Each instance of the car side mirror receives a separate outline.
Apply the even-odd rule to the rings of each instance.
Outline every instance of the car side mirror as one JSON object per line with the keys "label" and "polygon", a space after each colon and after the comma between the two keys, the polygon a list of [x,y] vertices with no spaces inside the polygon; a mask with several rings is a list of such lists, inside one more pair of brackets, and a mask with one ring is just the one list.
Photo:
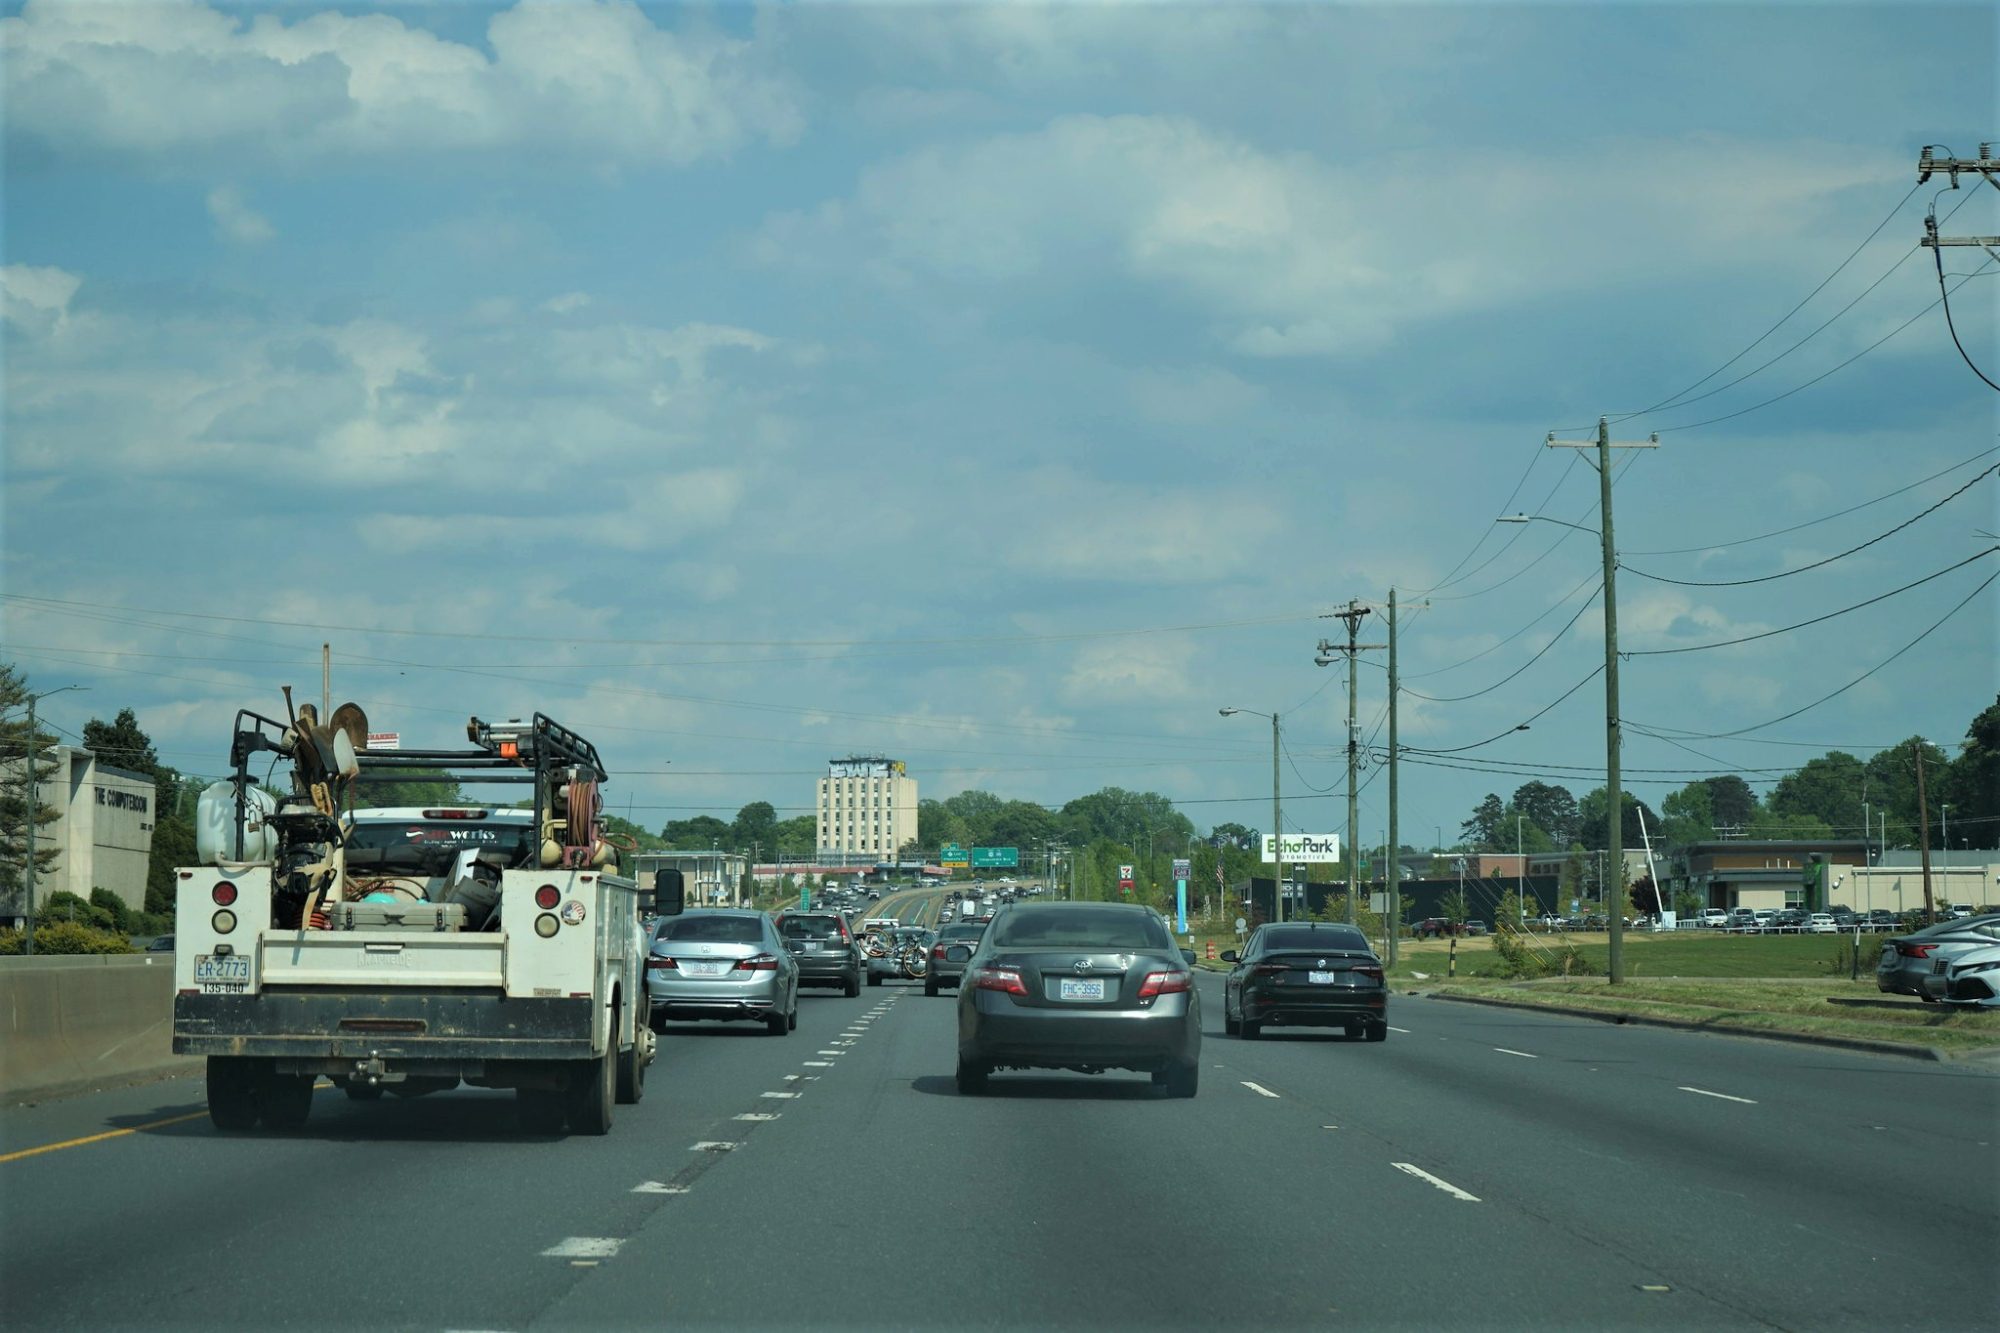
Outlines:
{"label": "car side mirror", "polygon": [[667,868],[656,871],[653,894],[653,908],[657,916],[667,917],[678,916],[685,911],[685,884],[684,873],[678,869]]}
{"label": "car side mirror", "polygon": [[1231,963],[1235,963],[1240,961],[1240,956],[1239,951],[1232,949],[1223,951],[1220,955],[1220,961]]}
{"label": "car side mirror", "polygon": [[1179,951],[1184,961],[1191,965],[1195,963],[1196,959],[1196,954],[1193,949],[1183,947]]}

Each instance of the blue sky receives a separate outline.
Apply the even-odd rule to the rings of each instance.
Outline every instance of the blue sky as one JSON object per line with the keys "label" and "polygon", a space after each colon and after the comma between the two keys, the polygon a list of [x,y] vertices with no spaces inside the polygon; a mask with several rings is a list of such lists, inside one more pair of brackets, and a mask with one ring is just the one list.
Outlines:
{"label": "blue sky", "polygon": [[[1923,143],[1970,154],[1995,127],[1995,13],[1987,6],[788,5],[228,6],[160,0],[5,6],[5,651],[42,685],[88,684],[49,703],[60,725],[132,705],[172,764],[219,772],[235,707],[276,708],[279,682],[316,694],[320,641],[333,642],[335,690],[416,743],[452,744],[463,716],[545,711],[596,738],[642,824],[759,799],[803,809],[826,757],[875,751],[907,758],[927,797],[976,786],[1055,804],[1107,784],[1169,793],[1201,828],[1267,813],[1268,732],[1219,706],[1286,712],[1288,824],[1337,829],[1345,690],[1311,660],[1334,606],[1401,590],[1407,684],[1451,703],[1405,698],[1405,743],[1453,749],[1532,717],[1603,660],[1595,608],[1549,646],[1593,583],[1595,541],[1556,525],[1492,526],[1515,509],[1594,527],[1595,476],[1542,436],[1657,403],[1727,363],[1861,248],[1793,319],[1695,392],[1706,395],[1824,329],[1741,384],[1619,423],[1617,439],[1662,438],[1618,475],[1617,537],[1631,568],[1687,580],[1752,578],[1810,564],[1887,531],[2000,461],[1992,396],[1950,346],[1928,252],[1910,253],[1934,199],[1948,235],[2000,232],[2000,195],[1912,188]],[[1658,730],[1724,733],[1791,711],[1867,672],[1965,599],[1997,566],[1993,555],[1859,613],[1743,646],[1627,660],[1623,714]],[[1996,692],[1996,595],[1989,586],[1897,662],[1798,719],[1732,739],[1627,737],[1633,777],[1789,767],[1831,745],[1863,753],[1918,732],[1950,745]],[[1760,633],[1864,601],[1992,546],[2000,477],[1989,476],[1919,524],[1825,568],[1746,588],[1686,587],[1620,576],[1621,647],[1638,654]],[[1412,843],[1539,771],[1586,791],[1603,756],[1601,689],[1594,681],[1509,739],[1467,753],[1522,772],[1408,767],[1402,823]],[[1968,350],[1995,373],[1994,279],[1974,276],[1951,304]],[[1361,669],[1361,725],[1382,745],[1380,653]],[[1360,804],[1369,840],[1386,825],[1386,785],[1371,768]]]}

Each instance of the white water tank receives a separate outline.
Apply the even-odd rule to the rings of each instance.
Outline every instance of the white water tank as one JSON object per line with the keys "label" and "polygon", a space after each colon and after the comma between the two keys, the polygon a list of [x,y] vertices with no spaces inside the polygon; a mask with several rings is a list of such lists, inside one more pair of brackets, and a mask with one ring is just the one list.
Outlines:
{"label": "white water tank", "polygon": [[243,842],[237,846],[235,825],[236,801],[234,783],[219,780],[205,788],[198,800],[195,822],[197,856],[202,864],[216,864],[222,861],[266,861],[275,857],[276,835],[266,818],[275,811],[275,801],[267,792],[251,786],[245,793]]}

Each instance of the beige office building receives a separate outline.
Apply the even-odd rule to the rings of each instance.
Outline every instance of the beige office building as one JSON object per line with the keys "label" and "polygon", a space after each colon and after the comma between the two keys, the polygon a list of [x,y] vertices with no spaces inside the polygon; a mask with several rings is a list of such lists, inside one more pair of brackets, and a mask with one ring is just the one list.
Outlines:
{"label": "beige office building", "polygon": [[819,854],[880,861],[895,860],[898,849],[917,838],[918,814],[918,786],[901,761],[880,757],[849,757],[829,761],[828,775],[817,782],[816,844]]}

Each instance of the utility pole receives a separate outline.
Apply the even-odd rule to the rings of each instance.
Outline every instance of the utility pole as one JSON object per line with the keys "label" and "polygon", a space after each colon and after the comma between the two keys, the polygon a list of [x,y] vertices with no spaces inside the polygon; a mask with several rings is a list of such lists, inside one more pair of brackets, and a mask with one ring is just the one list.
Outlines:
{"label": "utility pole", "polygon": [[1323,617],[1340,619],[1346,624],[1347,642],[1343,645],[1323,639],[1318,642],[1315,663],[1324,667],[1344,656],[1348,674],[1347,755],[1346,777],[1347,797],[1346,849],[1347,885],[1345,920],[1351,925],[1356,919],[1357,872],[1357,783],[1358,739],[1356,659],[1358,651],[1386,648],[1386,644],[1358,644],[1357,639],[1359,622],[1371,613],[1372,608],[1351,598],[1346,609]]}
{"label": "utility pole", "polygon": [[1387,618],[1388,658],[1388,772],[1389,796],[1385,908],[1388,918],[1388,965],[1392,969],[1396,966],[1401,922],[1400,896],[1398,726],[1397,604],[1395,588],[1389,589]]}
{"label": "utility pole", "polygon": [[[1282,853],[1282,835],[1279,756],[1280,748],[1279,713],[1275,711],[1271,714],[1272,732],[1274,872],[1274,922],[1282,924],[1285,918],[1286,867]],[[1925,880],[1928,892],[1928,873]]]}
{"label": "utility pole", "polygon": [[332,713],[330,683],[330,643],[322,642],[322,665],[323,705],[321,715],[322,720],[330,718]]}
{"label": "utility pole", "polygon": [[[1613,524],[1611,450],[1615,448],[1658,448],[1657,432],[1646,443],[1611,443],[1607,418],[1600,417],[1595,445],[1600,483],[1601,544],[1603,568],[1602,592],[1605,635],[1607,848],[1610,875],[1616,884],[1615,893],[1605,895],[1608,932],[1608,982],[1614,986],[1624,980],[1623,945],[1624,886],[1622,834],[1623,793],[1620,760],[1621,746],[1615,575],[1617,565]],[[1589,443],[1556,441],[1551,432],[1546,441],[1548,447],[1590,448]]]}

